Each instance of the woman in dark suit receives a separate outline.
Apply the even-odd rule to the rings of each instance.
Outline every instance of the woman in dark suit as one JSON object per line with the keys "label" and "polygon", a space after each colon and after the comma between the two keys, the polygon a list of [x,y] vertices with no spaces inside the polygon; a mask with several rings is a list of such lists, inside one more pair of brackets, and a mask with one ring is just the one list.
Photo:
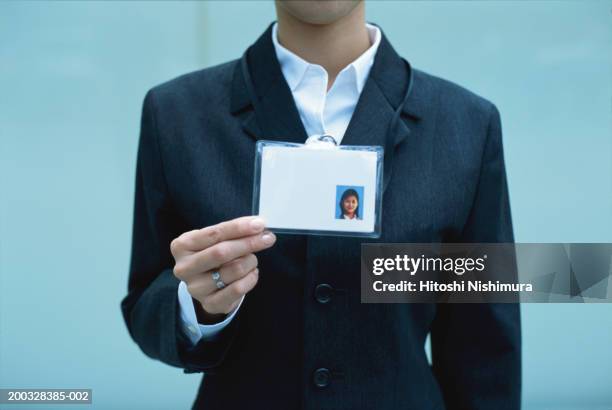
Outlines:
{"label": "woman in dark suit", "polygon": [[[265,221],[250,215],[255,144],[259,138],[302,143],[322,125],[334,128],[343,145],[386,145],[385,162],[381,243],[513,242],[499,113],[492,103],[450,82],[412,68],[412,90],[397,122],[392,121],[407,91],[411,72],[379,28],[365,23],[365,4],[356,1],[276,2],[278,20],[247,51],[245,60],[257,100],[251,99],[240,59],[183,76],[152,89],[145,98],[138,155],[132,255],[128,291],[121,308],[130,334],[146,355],[190,372],[205,373],[193,407],[207,409],[518,409],[520,405],[520,322],[518,305],[470,304],[361,304],[360,291],[360,240],[355,238],[277,235],[265,230]],[[428,362],[423,345],[431,334],[432,364]],[[325,105],[335,98],[342,104]]]}

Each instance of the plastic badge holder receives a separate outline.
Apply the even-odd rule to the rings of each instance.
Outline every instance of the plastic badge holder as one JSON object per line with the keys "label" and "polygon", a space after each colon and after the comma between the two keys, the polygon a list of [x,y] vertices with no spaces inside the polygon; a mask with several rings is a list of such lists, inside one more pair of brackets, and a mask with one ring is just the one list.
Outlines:
{"label": "plastic badge holder", "polygon": [[337,146],[334,139],[329,136],[312,136],[303,144],[261,140],[256,145],[253,197],[253,215],[259,215],[265,220],[267,229],[278,233],[343,236],[378,238],[381,234],[383,146]]}

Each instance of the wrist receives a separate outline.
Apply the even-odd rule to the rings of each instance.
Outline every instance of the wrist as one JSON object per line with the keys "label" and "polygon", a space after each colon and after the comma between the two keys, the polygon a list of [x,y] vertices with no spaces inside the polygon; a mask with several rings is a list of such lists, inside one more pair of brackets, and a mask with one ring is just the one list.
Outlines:
{"label": "wrist", "polygon": [[206,325],[211,325],[222,322],[227,316],[226,314],[212,314],[205,311],[199,301],[193,298],[192,299],[196,315],[196,318],[199,324]]}

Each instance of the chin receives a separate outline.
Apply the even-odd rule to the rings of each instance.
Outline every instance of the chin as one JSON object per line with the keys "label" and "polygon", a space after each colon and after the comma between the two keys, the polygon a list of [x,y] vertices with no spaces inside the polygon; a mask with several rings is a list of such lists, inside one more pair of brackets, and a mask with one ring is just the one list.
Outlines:
{"label": "chin", "polygon": [[323,25],[330,24],[348,15],[362,0],[324,0],[320,1],[306,0],[291,1],[281,0],[276,3],[295,18],[305,23],[316,25]]}

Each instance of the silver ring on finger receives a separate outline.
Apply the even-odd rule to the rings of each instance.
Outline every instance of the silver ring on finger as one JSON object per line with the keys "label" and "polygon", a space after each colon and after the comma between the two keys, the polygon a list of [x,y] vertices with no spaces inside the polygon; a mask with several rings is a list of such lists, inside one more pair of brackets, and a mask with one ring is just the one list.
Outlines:
{"label": "silver ring on finger", "polygon": [[219,271],[214,271],[212,274],[212,278],[218,290],[225,288],[223,287],[226,287],[226,284],[221,280]]}

